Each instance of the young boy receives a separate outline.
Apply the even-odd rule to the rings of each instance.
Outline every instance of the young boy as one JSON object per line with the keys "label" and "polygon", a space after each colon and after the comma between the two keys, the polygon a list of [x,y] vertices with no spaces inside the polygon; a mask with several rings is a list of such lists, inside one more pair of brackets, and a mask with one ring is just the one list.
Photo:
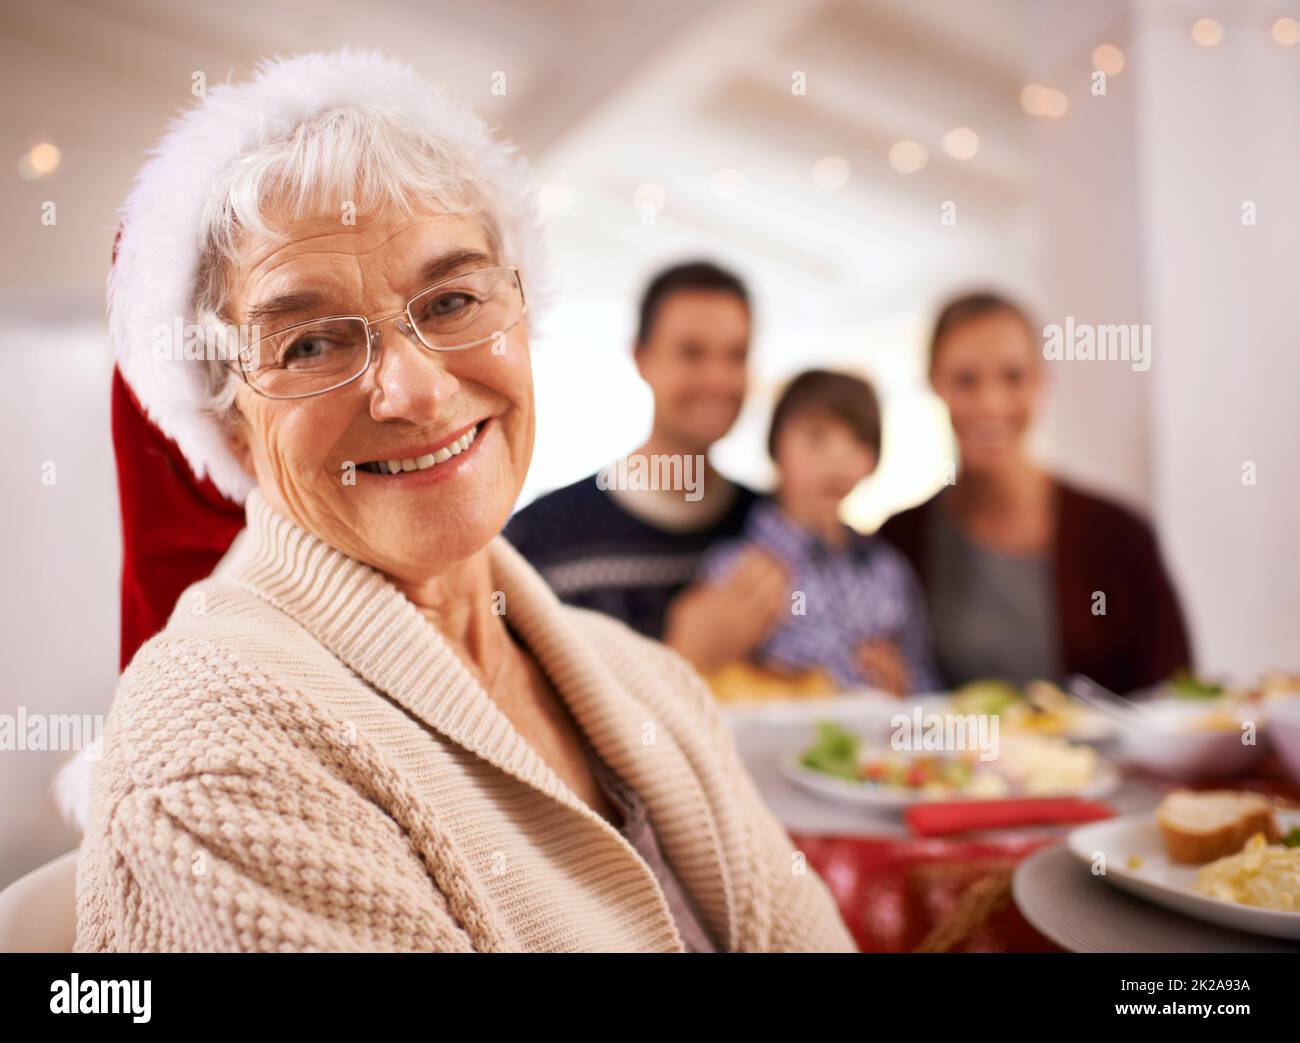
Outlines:
{"label": "young boy", "polygon": [[925,608],[917,580],[903,555],[885,542],[858,533],[839,519],[840,504],[877,466],[881,444],[880,410],[872,386],[848,374],[813,369],[795,377],[778,401],[771,422],[767,447],[778,469],[778,487],[773,497],[754,504],[739,537],[721,544],[707,554],[697,576],[705,584],[723,582],[737,557],[747,546],[756,546],[778,560],[790,575],[790,613],[761,644],[752,658],[759,666],[785,674],[822,670],[831,676],[840,690],[872,686],[898,693],[935,691],[939,685],[931,662]]}

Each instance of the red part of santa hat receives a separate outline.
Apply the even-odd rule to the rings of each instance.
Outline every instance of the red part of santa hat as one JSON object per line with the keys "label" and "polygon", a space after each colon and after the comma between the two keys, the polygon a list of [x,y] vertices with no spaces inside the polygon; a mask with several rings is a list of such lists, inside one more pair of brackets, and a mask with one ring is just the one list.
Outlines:
{"label": "red part of santa hat", "polygon": [[167,438],[147,417],[116,368],[112,384],[112,429],[124,541],[121,596],[120,666],[123,670],[143,643],[163,628],[184,589],[208,576],[246,522],[243,506],[222,496],[210,480],[197,480],[176,443]]}

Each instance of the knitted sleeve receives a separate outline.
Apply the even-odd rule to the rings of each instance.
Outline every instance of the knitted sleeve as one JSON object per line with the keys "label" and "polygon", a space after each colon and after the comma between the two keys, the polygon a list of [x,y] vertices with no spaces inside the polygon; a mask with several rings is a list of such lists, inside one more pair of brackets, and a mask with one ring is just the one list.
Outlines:
{"label": "knitted sleeve", "polygon": [[95,806],[79,872],[78,951],[464,951],[473,948],[407,834],[385,809],[382,781],[366,786],[363,744],[311,709],[302,698],[234,665],[225,656],[189,645],[164,657],[147,655],[124,676],[109,722],[107,755],[96,772]]}
{"label": "knitted sleeve", "polygon": [[792,843],[788,834],[769,809],[740,758],[734,739],[718,712],[716,700],[696,670],[677,652],[659,645],[666,658],[666,669],[706,723],[730,783],[733,797],[739,802],[751,841],[752,865],[758,891],[766,894],[772,915],[767,937],[757,943],[762,952],[858,952],[827,885]]}

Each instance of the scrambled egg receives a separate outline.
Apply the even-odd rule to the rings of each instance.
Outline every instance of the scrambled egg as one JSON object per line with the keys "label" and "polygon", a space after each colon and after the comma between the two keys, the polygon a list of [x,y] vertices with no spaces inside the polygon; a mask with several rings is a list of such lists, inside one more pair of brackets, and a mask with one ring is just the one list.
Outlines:
{"label": "scrambled egg", "polygon": [[1300,848],[1291,848],[1278,844],[1270,845],[1263,833],[1256,833],[1238,854],[1223,857],[1205,866],[1199,871],[1194,887],[1200,893],[1231,902],[1288,912],[1300,912]]}
{"label": "scrambled egg", "polygon": [[1004,741],[1000,759],[1001,768],[1019,782],[1024,792],[1033,796],[1076,792],[1085,788],[1094,780],[1099,764],[1099,759],[1094,749],[1086,745],[1074,745],[1061,740],[1036,737],[1018,736]]}

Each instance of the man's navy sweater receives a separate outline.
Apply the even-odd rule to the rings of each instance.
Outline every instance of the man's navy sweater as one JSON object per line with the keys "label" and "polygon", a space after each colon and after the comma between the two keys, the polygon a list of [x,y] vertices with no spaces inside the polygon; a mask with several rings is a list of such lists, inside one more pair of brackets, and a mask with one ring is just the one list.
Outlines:
{"label": "man's navy sweater", "polygon": [[682,532],[661,529],[627,512],[592,476],[543,496],[513,516],[503,534],[546,579],[563,602],[595,609],[620,619],[642,634],[662,639],[667,605],[690,581],[703,554],[715,542],[738,535],[757,493],[737,483],[734,500],[724,515],[711,525]]}

